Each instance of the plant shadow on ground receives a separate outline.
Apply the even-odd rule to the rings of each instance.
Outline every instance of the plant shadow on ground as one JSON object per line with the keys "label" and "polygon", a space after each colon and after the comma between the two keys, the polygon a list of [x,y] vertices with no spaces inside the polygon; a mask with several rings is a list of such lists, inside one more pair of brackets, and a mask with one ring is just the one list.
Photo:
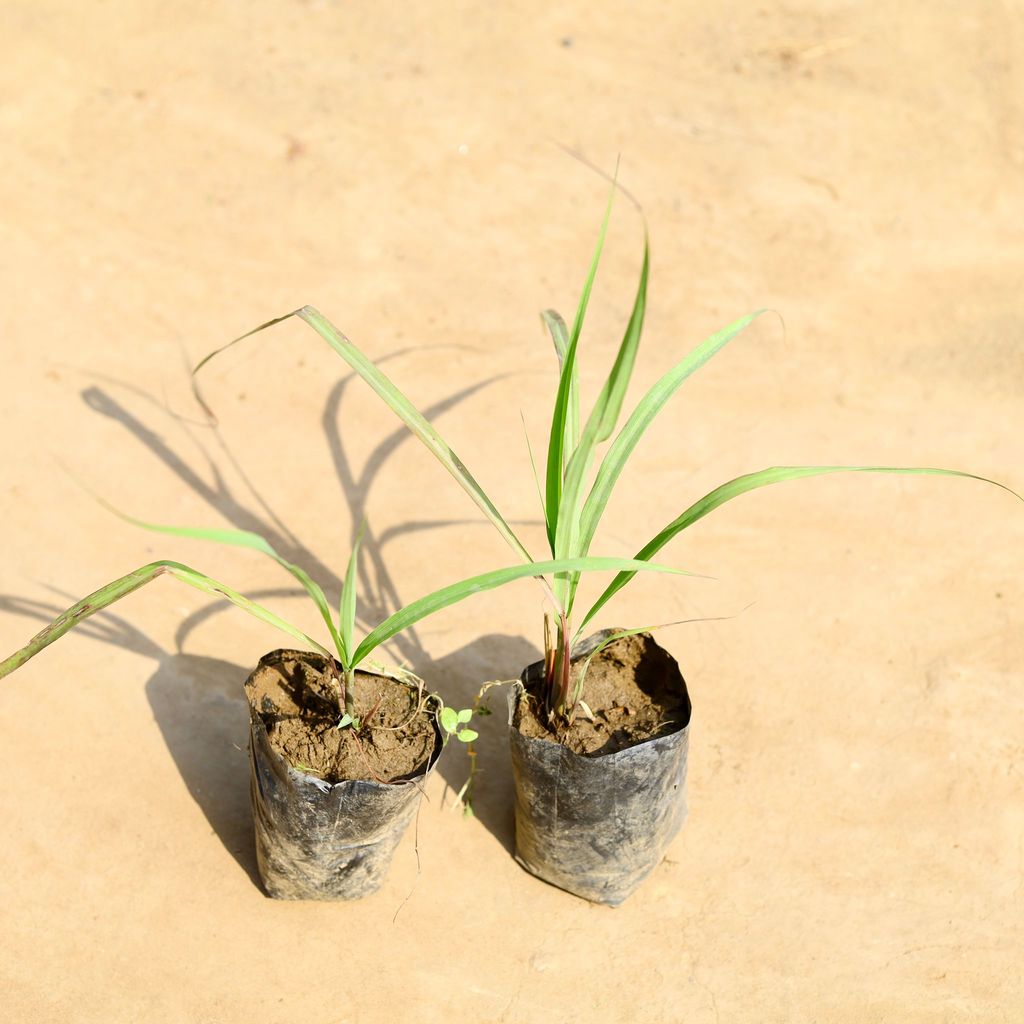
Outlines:
{"label": "plant shadow on ground", "polygon": [[[220,841],[258,886],[248,789],[248,709],[242,685],[250,669],[230,661],[186,653],[188,637],[203,623],[231,606],[215,600],[192,613],[179,625],[171,654],[112,611],[103,611],[79,627],[79,632],[155,659],[157,667],[145,687],[155,719],[184,782]],[[256,489],[217,428],[198,427],[137,387],[111,382],[147,402],[181,431],[183,439],[198,451],[202,468],[197,470],[164,435],[115,398],[110,389],[90,385],[81,396],[92,410],[117,422],[207,504],[212,514],[202,525],[222,523],[261,534],[286,559],[304,567],[321,584],[329,600],[336,605],[342,582],[337,570],[324,563],[299,540]],[[455,707],[470,707],[483,681],[516,678],[525,666],[539,657],[538,649],[521,637],[493,633],[439,658],[432,657],[414,628],[408,630],[390,643],[399,658]],[[479,772],[474,804],[476,818],[511,853],[513,846],[513,805],[504,694],[493,690],[489,702],[494,714],[479,721]],[[400,594],[382,553],[387,544],[400,535],[427,530],[485,524],[482,519],[412,520],[391,526],[378,535],[366,524],[359,553],[359,622],[365,630],[372,627],[416,594]],[[353,543],[364,517],[372,482],[397,448],[411,437],[403,425],[378,443],[357,474],[342,441],[339,419],[346,388],[355,378],[352,373],[335,382],[324,406],[322,424],[336,475],[349,509]],[[437,768],[447,785],[446,805],[466,780],[469,764],[461,744],[452,742]],[[63,608],[47,603],[0,597],[0,608],[47,622]],[[500,378],[492,377],[461,390],[423,411],[432,420]],[[257,600],[301,594],[296,588],[287,586],[248,593]],[[225,466],[237,476],[248,496],[241,497],[225,476]],[[146,508],[130,508],[127,512],[153,519]],[[446,578],[432,581],[432,587],[454,582]]]}
{"label": "plant shadow on ground", "polygon": [[[477,775],[474,783],[473,814],[511,856],[514,852],[514,792],[511,773],[506,697],[507,687],[493,688],[484,700],[492,715],[474,719],[473,726],[480,733],[475,745],[477,753]],[[523,638],[504,634],[488,634],[440,659],[425,659],[421,671],[429,686],[441,692],[449,703],[460,708],[471,707],[482,683],[491,680],[510,680],[518,677],[524,668],[541,657],[539,649]],[[448,800],[452,800],[468,778],[469,764],[461,743],[453,741],[437,767],[450,790]]]}
{"label": "plant shadow on ground", "polygon": [[[158,666],[145,684],[146,694],[162,736],[187,789],[203,813],[212,831],[254,883],[259,885],[249,808],[247,764],[248,713],[241,686],[249,670],[230,661],[183,653],[169,653],[120,616],[107,609],[77,627],[80,634],[152,659]],[[43,622],[52,620],[66,606],[0,595],[0,613],[21,615]]]}

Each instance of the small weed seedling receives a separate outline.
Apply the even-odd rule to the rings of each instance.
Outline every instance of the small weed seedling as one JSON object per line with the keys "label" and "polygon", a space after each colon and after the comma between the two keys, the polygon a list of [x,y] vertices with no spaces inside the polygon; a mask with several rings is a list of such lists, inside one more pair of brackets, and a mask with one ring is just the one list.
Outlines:
{"label": "small weed seedling", "polygon": [[439,722],[447,738],[453,737],[464,743],[471,743],[478,738],[478,733],[467,725],[473,717],[473,709],[464,709],[459,711],[447,706],[440,711]]}

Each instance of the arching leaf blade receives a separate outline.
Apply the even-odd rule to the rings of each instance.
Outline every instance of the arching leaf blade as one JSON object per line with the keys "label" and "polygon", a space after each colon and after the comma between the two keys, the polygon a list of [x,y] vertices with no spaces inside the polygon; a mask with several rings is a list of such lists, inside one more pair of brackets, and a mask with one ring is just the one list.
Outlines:
{"label": "arching leaf blade", "polygon": [[530,554],[463,462],[407,397],[386,375],[319,311],[308,305],[296,311],[296,315],[310,326],[348,363],[422,442],[468,494],[516,553],[526,561],[532,560]]}
{"label": "arching leaf blade", "polygon": [[579,535],[578,550],[582,555],[588,551],[598,524],[617,481],[630,455],[657,414],[687,378],[694,373],[760,315],[765,310],[758,310],[741,318],[707,338],[657,381],[642,398],[616,437],[603,460],[579,518]]}
{"label": "arching leaf blade", "polygon": [[313,307],[307,306],[268,321],[211,352],[198,363],[192,372],[194,394],[212,420],[213,414],[199,392],[196,376],[213,358],[243,340],[294,317],[300,318],[315,330],[370,386],[435,456],[470,496],[516,553],[525,560],[531,560],[529,553],[467,468],[426,419],[387,376],[323,315]]}
{"label": "arching leaf blade", "polygon": [[[569,398],[568,409],[565,419],[565,435],[562,444],[562,452],[572,452],[580,439],[580,366],[573,360],[571,376],[569,380]],[[558,359],[558,370],[560,375],[569,345],[569,330],[562,318],[554,309],[546,309],[541,314],[541,318],[551,337]],[[552,535],[554,531],[554,522],[551,526]]]}
{"label": "arching leaf blade", "polygon": [[541,561],[494,570],[447,586],[412,602],[392,615],[374,629],[361,643],[354,654],[353,663],[357,665],[377,647],[425,617],[471,596],[522,578],[569,571],[650,571],[692,576],[696,574],[660,565],[647,560],[607,557],[596,557]]}
{"label": "arching leaf blade", "polygon": [[597,445],[610,437],[616,425],[632,374],[642,333],[645,314],[650,262],[649,239],[645,223],[642,267],[631,315],[613,366],[591,413],[591,418],[596,419],[594,440]]}
{"label": "arching leaf blade", "polygon": [[168,574],[206,593],[225,598],[255,617],[281,630],[312,649],[330,657],[330,652],[298,629],[272,612],[223,584],[181,563],[170,561],[158,561],[142,567],[104,586],[73,605],[44,628],[23,647],[0,663],[0,678],[15,670],[82,621],[142,587],[162,575]]}
{"label": "arching leaf blade", "polygon": [[358,573],[358,554],[365,526],[361,526],[353,544],[345,577],[343,582],[339,613],[339,625],[343,647],[346,652],[355,651],[354,634],[356,616]]}
{"label": "arching leaf blade", "polygon": [[[577,447],[573,453],[565,473],[562,497],[556,529],[555,555],[562,558],[584,555],[589,547],[581,528],[581,514],[582,494],[597,445],[611,435],[618,418],[631,376],[642,334],[649,272],[649,244],[645,227],[644,250],[641,272],[630,317],[614,363],[597,401],[588,418]],[[556,579],[556,594],[567,611],[571,611],[579,577],[576,573]]]}
{"label": "arching leaf blade", "polygon": [[104,499],[93,495],[106,509],[128,523],[150,531],[185,538],[209,541],[225,545],[245,548],[257,551],[271,558],[290,573],[302,586],[316,606],[343,661],[347,656],[347,651],[333,619],[329,605],[322,589],[305,570],[281,556],[264,537],[252,531],[229,528],[207,527],[185,527],[152,523],[124,513]]}
{"label": "arching leaf blade", "polygon": [[[968,472],[930,467],[836,466],[784,466],[768,468],[740,476],[714,489],[693,504],[661,531],[637,553],[636,559],[651,558],[679,533],[723,504],[750,491],[781,482],[836,473],[860,473],[945,476],[967,478],[994,485],[1023,501],[1021,495],[997,481]],[[612,597],[634,577],[635,573],[621,570],[586,614],[580,625],[580,631]]]}
{"label": "arching leaf blade", "polygon": [[198,383],[198,375],[203,368],[217,356],[241,342],[289,319],[295,315],[294,311],[265,322],[213,350],[200,360],[191,371],[192,388],[194,396],[212,423],[217,423],[216,417],[211,409],[202,396]]}

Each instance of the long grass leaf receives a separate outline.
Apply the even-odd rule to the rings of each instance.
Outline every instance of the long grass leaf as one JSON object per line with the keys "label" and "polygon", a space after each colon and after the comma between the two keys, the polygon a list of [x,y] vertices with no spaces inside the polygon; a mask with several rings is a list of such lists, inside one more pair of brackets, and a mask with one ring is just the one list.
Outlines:
{"label": "long grass leaf", "polygon": [[331,653],[300,630],[260,605],[221,583],[183,564],[171,561],[158,561],[142,567],[106,585],[70,607],[42,630],[22,648],[0,663],[0,679],[13,671],[85,619],[135,591],[162,575],[168,574],[206,593],[225,598],[257,618],[281,630],[307,646],[329,657]]}
{"label": "long grass leaf", "polygon": [[[567,414],[564,433],[563,452],[571,453],[575,449],[579,439],[580,423],[580,394],[578,364],[574,363],[570,379]],[[550,309],[545,311],[540,315],[551,336],[558,359],[560,374],[569,346],[569,330],[562,317],[554,310]],[[553,522],[549,527],[552,537],[555,526]]]}
{"label": "long grass leaf", "polygon": [[694,373],[764,311],[760,310],[741,318],[706,339],[657,381],[640,401],[616,437],[601,463],[596,478],[579,517],[578,552],[584,554],[588,551],[598,524],[617,481],[630,455],[656,415],[687,378]]}
{"label": "long grass leaf", "polygon": [[564,474],[572,453],[565,450],[566,421],[569,414],[569,399],[574,380],[578,381],[576,362],[576,351],[608,229],[616,187],[613,182],[595,249],[574,319],[573,328],[562,361],[561,373],[552,416],[549,439],[546,479],[546,520],[549,525],[549,545],[555,551],[556,539],[555,533],[560,511]]}
{"label": "long grass leaf", "polygon": [[353,663],[358,664],[378,646],[427,616],[476,594],[524,577],[571,571],[651,571],[691,576],[696,574],[663,566],[646,560],[604,557],[544,561],[519,565],[492,571],[452,584],[412,602],[389,617],[372,631],[361,643],[354,654]]}
{"label": "long grass leaf", "polygon": [[[952,476],[977,480],[997,486],[1023,501],[1022,496],[999,482],[967,472],[938,468],[918,467],[842,466],[785,466],[773,467],[743,475],[715,488],[688,508],[661,531],[637,553],[636,559],[651,558],[679,533],[723,504],[747,492],[776,483],[816,476],[838,473],[862,473]],[[587,613],[580,625],[580,631],[609,600],[631,580],[634,572],[620,571]]]}
{"label": "long grass leaf", "polygon": [[94,495],[99,503],[109,511],[128,523],[150,531],[186,538],[210,541],[229,546],[243,547],[263,553],[289,572],[303,587],[316,606],[323,620],[343,662],[347,659],[348,652],[336,627],[324,592],[305,570],[281,556],[264,537],[251,531],[225,528],[185,527],[151,523],[126,514],[101,497]]}
{"label": "long grass leaf", "polygon": [[[628,387],[642,334],[649,272],[649,245],[645,229],[643,262],[634,303],[624,336],[612,368],[582,432],[579,443],[570,460],[565,475],[556,531],[555,555],[560,558],[584,555],[590,543],[582,544],[581,515],[582,493],[597,445],[612,434]],[[572,574],[557,581],[556,592],[565,609],[571,611],[579,574]]]}
{"label": "long grass leaf", "polygon": [[517,554],[527,561],[532,560],[530,554],[462,461],[410,401],[387,376],[325,317],[311,306],[306,306],[295,313],[308,324],[352,367],[435,456],[470,496]]}
{"label": "long grass leaf", "polygon": [[200,394],[194,376],[217,355],[240,341],[295,316],[307,323],[361,376],[435,456],[470,496],[517,554],[525,560],[531,560],[530,554],[464,464],[425,418],[388,377],[325,317],[312,306],[305,306],[286,315],[272,319],[210,353],[193,369],[193,386],[197,399],[212,418],[212,413]]}
{"label": "long grass leaf", "polygon": [[340,606],[339,624],[343,646],[346,652],[355,650],[354,633],[356,616],[358,573],[358,554],[365,527],[365,523],[360,529],[354,541],[345,578],[343,582]]}
{"label": "long grass leaf", "polygon": [[540,503],[542,515],[546,516],[546,509],[542,492],[535,458],[524,414],[520,412],[524,432],[524,436],[526,444],[537,495]]}
{"label": "long grass leaf", "polygon": [[216,416],[201,394],[198,382],[198,374],[211,360],[233,346],[267,329],[283,322],[295,315],[295,311],[269,320],[208,353],[193,369],[191,375],[193,392],[196,399],[207,415],[211,422],[216,423]]}
{"label": "long grass leaf", "polygon": [[615,361],[590,417],[596,419],[594,439],[597,445],[610,437],[616,425],[631,377],[641,337],[645,312],[650,260],[648,234],[645,225],[642,268],[635,298],[629,321]]}

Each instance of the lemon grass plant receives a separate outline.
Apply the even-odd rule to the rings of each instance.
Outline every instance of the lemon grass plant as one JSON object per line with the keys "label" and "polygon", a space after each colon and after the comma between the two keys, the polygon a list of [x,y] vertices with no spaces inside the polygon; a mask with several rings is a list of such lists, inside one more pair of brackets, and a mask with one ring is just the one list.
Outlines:
{"label": "lemon grass plant", "polygon": [[[776,483],[834,473],[925,474],[963,477],[997,483],[968,472],[938,468],[847,465],[773,466],[736,477],[695,500],[637,551],[632,566],[623,566],[575,625],[576,597],[580,580],[599,524],[628,459],[655,417],[681,386],[693,374],[765,311],[759,310],[741,317],[700,343],[670,369],[645,393],[622,425],[616,430],[639,348],[646,309],[650,259],[646,225],[640,276],[630,316],[612,368],[585,421],[581,415],[578,351],[583,325],[606,237],[615,190],[613,186],[571,328],[553,309],[541,314],[558,356],[560,371],[550,425],[541,502],[551,562],[537,562],[463,462],[396,385],[330,321],[310,305],[263,324],[205,357],[194,372],[231,345],[294,316],[306,322],[361,376],[452,475],[526,565],[533,567],[550,606],[544,613],[545,663],[544,697],[549,721],[556,729],[570,723],[581,703],[584,671],[573,682],[571,656],[574,643],[607,602],[632,580],[640,564],[656,570],[649,560],[682,531],[722,505],[747,492]],[[599,447],[611,439],[611,443],[599,458]]]}
{"label": "lemon grass plant", "polygon": [[[150,523],[127,516],[108,506],[111,511],[138,526],[158,532],[252,549],[267,555],[292,574],[313,601],[324,622],[334,652],[270,610],[224,584],[182,563],[166,560],[152,562],[104,586],[67,609],[14,654],[0,662],[0,678],[12,672],[79,623],[165,574],[217,598],[223,598],[260,620],[276,627],[308,648],[326,656],[329,665],[334,665],[340,727],[361,727],[355,711],[353,684],[355,672],[378,647],[425,617],[476,594],[525,577],[564,571],[618,571],[628,568],[674,572],[679,571],[638,560],[614,558],[565,559],[516,565],[486,572],[438,589],[396,611],[358,641],[355,633],[357,605],[356,578],[359,539],[354,543],[336,612],[332,611],[322,588],[303,569],[280,556],[264,537],[248,530],[178,527]],[[448,733],[457,731],[457,725],[444,723]]]}

